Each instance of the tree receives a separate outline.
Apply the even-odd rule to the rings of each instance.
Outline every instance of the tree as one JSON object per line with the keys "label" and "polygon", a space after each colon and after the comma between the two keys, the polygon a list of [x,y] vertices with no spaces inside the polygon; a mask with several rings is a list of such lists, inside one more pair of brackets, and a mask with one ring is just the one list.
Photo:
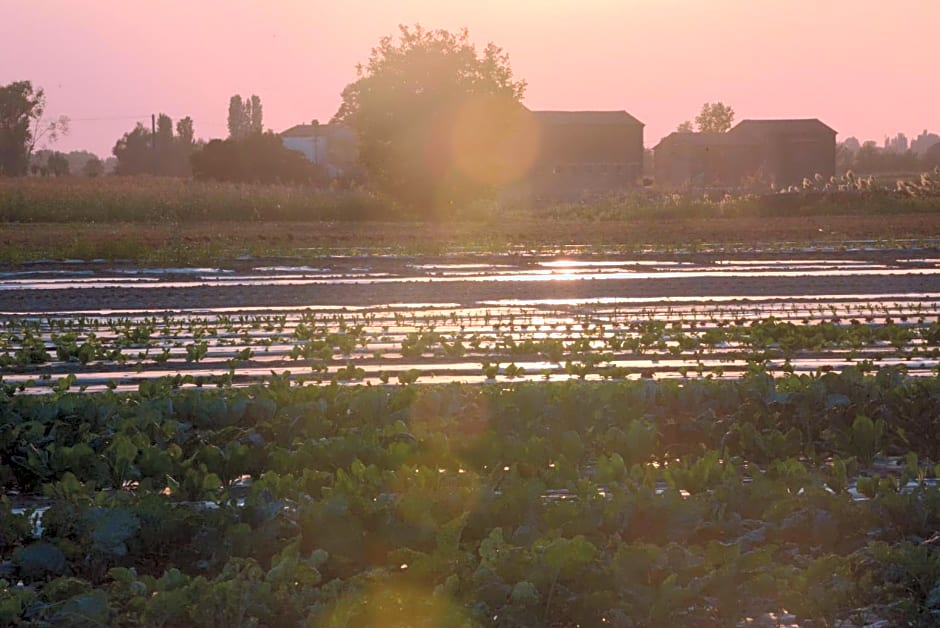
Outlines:
{"label": "tree", "polygon": [[732,108],[719,101],[714,103],[705,103],[700,113],[695,119],[699,132],[727,132],[732,126],[735,114]]}
{"label": "tree", "polygon": [[240,139],[212,140],[200,150],[192,154],[192,168],[194,176],[198,179],[208,179],[243,182],[282,183],[308,183],[315,182],[322,178],[322,170],[307,160],[301,153],[285,148],[279,135],[269,133],[252,133]]}
{"label": "tree", "polygon": [[878,162],[879,162],[880,151],[876,142],[868,140],[864,142],[861,146],[855,157],[854,168],[863,173],[870,173],[879,170]]}
{"label": "tree", "polygon": [[936,144],[940,143],[940,138],[937,134],[929,133],[926,129],[911,142],[911,150],[921,156],[925,155],[930,148]]}
{"label": "tree", "polygon": [[173,124],[172,119],[167,115],[162,113],[157,116],[156,130],[158,146],[161,142],[169,144],[173,138]]}
{"label": "tree", "polygon": [[843,141],[840,145],[844,147],[846,151],[854,156],[858,152],[861,147],[861,144],[858,139],[853,136]]}
{"label": "tree", "polygon": [[60,152],[54,152],[48,156],[46,163],[46,172],[52,176],[65,176],[70,173],[69,162],[66,156]]}
{"label": "tree", "polygon": [[68,133],[68,117],[62,116],[53,121],[48,121],[44,118],[46,103],[45,94],[42,88],[34,89],[30,81],[18,81],[0,87],[0,174],[13,175],[23,175],[27,173],[31,155],[37,145],[44,140],[54,142],[59,136]]}
{"label": "tree", "polygon": [[690,133],[694,131],[694,129],[691,121],[687,120],[678,125],[676,131],[680,133]]}
{"label": "tree", "polygon": [[191,175],[190,156],[195,148],[193,123],[190,117],[183,118],[176,126],[178,133],[174,137],[174,126],[171,117],[161,113],[158,117],[155,137],[147,127],[139,123],[119,140],[112,151],[118,162],[114,174],[125,175],[144,174],[148,173],[165,176],[187,176]]}
{"label": "tree", "polygon": [[132,175],[150,173],[154,173],[154,157],[152,143],[151,131],[139,122],[133,130],[123,135],[111,150],[118,162],[113,172],[118,175]]}
{"label": "tree", "polygon": [[[880,147],[873,141],[865,141],[855,154],[853,159],[844,164],[846,168],[862,174],[887,173],[911,173],[920,170],[923,166],[917,154],[909,149],[903,152],[894,152],[890,148]],[[837,162],[840,155],[837,150]]]}
{"label": "tree", "polygon": [[535,157],[535,123],[520,102],[526,87],[525,81],[514,81],[506,53],[491,43],[478,53],[465,29],[456,34],[443,30],[430,31],[420,27],[400,26],[398,37],[384,36],[372,51],[368,63],[358,66],[357,79],[343,90],[342,103],[333,121],[350,125],[358,132],[361,162],[376,184],[414,208],[430,211],[440,210],[521,175]]}
{"label": "tree", "polygon": [[177,174],[175,164],[179,157],[174,136],[174,127],[172,119],[166,114],[161,113],[157,118],[155,144],[156,174],[167,175]]}
{"label": "tree", "polygon": [[[29,171],[37,175],[42,174],[46,175],[55,173],[51,171],[55,165],[56,157],[53,156],[57,154],[64,158],[67,165],[69,174],[83,173],[86,162],[96,157],[93,153],[83,150],[71,151],[66,153],[45,149],[35,150],[30,159]],[[56,167],[59,174],[65,174],[64,164]]]}
{"label": "tree", "polygon": [[836,173],[841,176],[853,168],[857,150],[852,150],[850,146],[845,142],[837,143],[836,150]]}
{"label": "tree", "polygon": [[193,145],[195,142],[195,137],[194,124],[191,117],[187,116],[179,120],[176,125],[176,132],[179,142],[184,145]]}
{"label": "tree", "polygon": [[259,134],[263,132],[263,109],[260,97],[252,94],[249,99],[244,99],[237,93],[230,98],[228,121],[229,138],[240,139],[252,133]]}
{"label": "tree", "polygon": [[248,126],[248,122],[245,118],[245,105],[240,95],[236,94],[230,98],[228,117],[228,124],[229,138],[241,138],[245,133]]}
{"label": "tree", "polygon": [[249,102],[249,109],[248,114],[249,128],[252,133],[263,133],[263,110],[260,98],[256,95],[251,95]]}
{"label": "tree", "polygon": [[42,107],[43,91],[34,92],[31,83],[26,80],[0,87],[0,174],[13,175],[25,174],[29,165],[29,155],[28,146],[31,140],[31,120]]}
{"label": "tree", "polygon": [[179,120],[176,125],[176,137],[172,147],[174,157],[172,167],[172,174],[184,176],[192,175],[191,158],[197,148],[195,137],[194,123],[191,117],[187,116]]}
{"label": "tree", "polygon": [[92,178],[100,176],[104,173],[104,163],[96,156],[91,157],[93,158],[88,159],[82,169],[82,174],[87,177]]}
{"label": "tree", "polygon": [[928,148],[923,157],[925,167],[933,167],[935,168],[940,167],[940,143],[935,143]]}

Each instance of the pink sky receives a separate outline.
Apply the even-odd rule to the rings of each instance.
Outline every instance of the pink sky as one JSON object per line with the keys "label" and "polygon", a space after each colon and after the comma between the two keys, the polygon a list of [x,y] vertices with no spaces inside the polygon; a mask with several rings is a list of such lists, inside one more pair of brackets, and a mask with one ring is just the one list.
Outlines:
{"label": "pink sky", "polygon": [[277,131],[316,118],[326,122],[338,108],[340,92],[381,35],[393,33],[400,23],[455,30],[466,25],[478,46],[491,41],[508,51],[515,74],[529,82],[525,103],[532,109],[625,109],[646,123],[645,144],[651,147],[683,120],[693,118],[703,102],[720,100],[734,107],[738,118],[817,117],[839,131],[839,138],[877,139],[903,131],[911,138],[926,128],[940,133],[940,87],[937,64],[940,3],[936,0],[393,0],[273,0],[269,3],[240,0],[164,0],[155,3],[118,0],[0,0],[0,84],[27,78],[47,90],[49,113],[73,118],[71,135],[58,143],[59,150],[88,149],[107,156],[118,137],[154,112],[193,117],[199,138],[224,137],[228,99],[233,93],[258,94],[263,100],[265,126]]}

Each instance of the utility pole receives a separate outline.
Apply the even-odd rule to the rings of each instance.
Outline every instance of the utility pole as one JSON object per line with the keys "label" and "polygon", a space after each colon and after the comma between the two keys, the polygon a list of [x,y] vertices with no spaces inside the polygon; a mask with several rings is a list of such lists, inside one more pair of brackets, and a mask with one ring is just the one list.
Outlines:
{"label": "utility pole", "polygon": [[319,157],[319,136],[320,124],[318,119],[314,119],[312,122],[314,129],[313,156],[313,163],[318,166],[320,162]]}
{"label": "utility pole", "polygon": [[152,130],[151,141],[152,147],[152,174],[155,176],[157,173],[157,156],[156,133],[156,118],[155,114],[151,114]]}

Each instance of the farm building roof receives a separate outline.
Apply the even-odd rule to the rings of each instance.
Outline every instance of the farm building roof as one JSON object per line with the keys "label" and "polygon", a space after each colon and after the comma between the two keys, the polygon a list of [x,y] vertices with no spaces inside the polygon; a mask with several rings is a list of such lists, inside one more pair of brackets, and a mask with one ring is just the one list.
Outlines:
{"label": "farm building roof", "polygon": [[837,133],[836,131],[816,118],[811,119],[746,119],[739,122],[730,132],[734,132],[740,130],[744,131],[757,130],[765,130],[775,132],[812,132],[825,131],[833,133]]}
{"label": "farm building roof", "polygon": [[306,137],[323,136],[331,134],[334,131],[345,127],[343,125],[335,124],[300,124],[289,128],[279,134],[283,137]]}
{"label": "farm building roof", "polygon": [[690,145],[738,145],[752,143],[749,139],[742,138],[725,132],[682,132],[676,131],[662,138],[655,148],[658,148],[665,144]]}
{"label": "farm building roof", "polygon": [[532,113],[541,121],[548,124],[594,124],[598,125],[613,124],[627,124],[644,126],[644,124],[626,111],[533,111]]}

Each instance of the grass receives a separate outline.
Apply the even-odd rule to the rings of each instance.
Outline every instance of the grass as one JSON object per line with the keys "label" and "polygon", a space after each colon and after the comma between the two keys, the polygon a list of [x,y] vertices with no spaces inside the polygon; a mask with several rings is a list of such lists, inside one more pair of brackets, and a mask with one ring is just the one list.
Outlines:
{"label": "grass", "polygon": [[668,250],[697,250],[707,243],[759,244],[763,249],[778,246],[852,240],[913,240],[925,242],[940,236],[940,221],[931,214],[907,214],[895,216],[825,216],[809,217],[688,219],[652,221],[501,220],[453,223],[316,221],[304,222],[217,222],[149,224],[135,223],[0,223],[0,262],[11,263],[40,259],[98,259],[175,264],[205,263],[248,255],[255,257],[289,256],[311,258],[330,253],[385,252],[437,254],[459,250],[496,253],[519,247],[539,249],[587,244],[603,251],[635,252],[651,245]]}
{"label": "grass", "polygon": [[366,191],[327,191],[295,186],[205,182],[179,178],[133,177],[108,177],[90,179],[81,177],[44,178],[0,178],[0,222],[84,223],[140,222],[144,223],[221,221],[248,222],[261,220],[292,221],[377,218],[387,212],[400,213],[386,200]]}
{"label": "grass", "polygon": [[[408,221],[420,218],[421,214],[405,209],[383,195],[362,189],[334,191],[301,186],[209,182],[178,178],[110,177],[92,179],[80,177],[44,178],[0,178],[0,222],[93,223],[133,222],[153,223],[243,222],[270,221],[281,222],[337,220],[364,221],[381,220]],[[564,202],[531,202],[524,193],[511,200],[484,200],[447,210],[448,221],[474,221],[510,218],[514,220],[661,220],[743,217],[774,217],[796,213],[804,215],[887,215],[940,212],[940,198],[906,198],[887,191],[831,194],[807,193],[713,197],[659,193],[651,190],[638,191]]]}
{"label": "grass", "polygon": [[535,205],[531,203],[484,201],[456,209],[448,220],[423,221],[382,196],[364,190],[326,191],[293,186],[232,184],[152,177],[105,177],[96,179],[68,178],[0,178],[0,262],[12,263],[34,259],[118,259],[165,263],[195,263],[239,256],[315,255],[340,250],[389,250],[422,253],[446,252],[456,248],[483,251],[504,251],[511,247],[538,247],[588,244],[607,249],[634,250],[649,245],[693,250],[702,243],[760,243],[858,240],[929,239],[940,236],[940,198],[902,198],[892,194],[743,196],[724,200],[643,192],[575,202]]}

